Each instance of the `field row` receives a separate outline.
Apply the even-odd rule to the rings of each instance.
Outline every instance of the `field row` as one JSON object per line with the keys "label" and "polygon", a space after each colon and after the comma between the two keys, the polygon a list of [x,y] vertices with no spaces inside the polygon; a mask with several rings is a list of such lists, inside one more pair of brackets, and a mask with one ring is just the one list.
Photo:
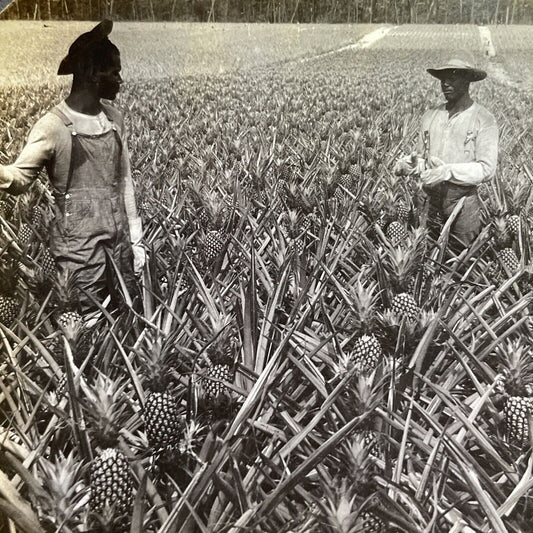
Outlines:
{"label": "field row", "polygon": [[[206,74],[220,74],[277,65],[289,60],[309,58],[353,44],[382,25],[299,25],[156,23],[115,23],[112,39],[122,51],[125,80],[136,80]],[[68,45],[80,33],[93,27],[89,22],[73,22],[1,21],[0,26],[0,64],[2,68],[1,85],[32,83],[62,83],[56,76],[57,66],[67,51]],[[395,56],[410,51],[430,50],[436,61],[440,61],[457,52],[468,57],[482,66],[488,64],[476,25],[405,25],[392,28],[385,37],[372,45],[372,49]],[[493,61],[502,65],[511,80],[530,80],[533,65],[530,50],[533,45],[533,28],[525,26],[494,26],[490,28],[498,55]],[[348,64],[365,59],[359,56],[365,52],[354,53],[346,58]]]}

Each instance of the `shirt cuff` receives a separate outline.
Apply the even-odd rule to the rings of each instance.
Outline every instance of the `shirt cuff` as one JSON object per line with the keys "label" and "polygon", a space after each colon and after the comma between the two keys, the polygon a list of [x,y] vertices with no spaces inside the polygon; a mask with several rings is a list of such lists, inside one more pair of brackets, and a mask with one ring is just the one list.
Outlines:
{"label": "shirt cuff", "polygon": [[132,244],[138,244],[142,239],[143,232],[142,231],[142,222],[140,217],[129,219],[130,237]]}
{"label": "shirt cuff", "polygon": [[4,190],[9,188],[12,184],[12,179],[8,177],[4,169],[5,167],[1,165],[0,166],[0,189]]}

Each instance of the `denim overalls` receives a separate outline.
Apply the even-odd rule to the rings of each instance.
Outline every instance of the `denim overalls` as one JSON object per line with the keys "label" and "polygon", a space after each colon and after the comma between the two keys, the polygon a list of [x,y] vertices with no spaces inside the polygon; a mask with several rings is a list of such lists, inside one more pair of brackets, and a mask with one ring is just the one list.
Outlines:
{"label": "denim overalls", "polygon": [[[134,290],[133,257],[129,234],[129,228],[124,205],[121,165],[122,143],[116,125],[106,111],[106,116],[112,124],[112,130],[99,135],[84,135],[76,132],[70,119],[56,107],[50,111],[58,116],[71,133],[71,148],[70,165],[66,183],[54,181],[55,215],[50,234],[50,249],[59,269],[68,269],[76,272],[79,286],[93,295],[101,303],[109,293],[113,294],[115,271],[108,256],[112,257],[129,289]],[[80,293],[82,308],[88,309],[92,307],[91,301]]]}

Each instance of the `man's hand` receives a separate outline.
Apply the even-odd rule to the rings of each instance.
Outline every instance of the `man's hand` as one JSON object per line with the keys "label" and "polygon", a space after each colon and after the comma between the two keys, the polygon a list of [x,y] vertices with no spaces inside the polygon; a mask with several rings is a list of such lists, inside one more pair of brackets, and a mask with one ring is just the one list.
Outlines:
{"label": "man's hand", "polygon": [[430,168],[424,171],[420,174],[421,182],[424,187],[431,187],[447,181],[451,178],[451,171],[448,165],[445,165],[442,160],[436,157],[432,157],[429,162]]}
{"label": "man's hand", "polygon": [[417,175],[421,173],[425,168],[425,162],[423,158],[418,157],[417,152],[412,152],[411,154],[401,157],[396,163],[393,169],[394,174],[400,176],[404,176]]}

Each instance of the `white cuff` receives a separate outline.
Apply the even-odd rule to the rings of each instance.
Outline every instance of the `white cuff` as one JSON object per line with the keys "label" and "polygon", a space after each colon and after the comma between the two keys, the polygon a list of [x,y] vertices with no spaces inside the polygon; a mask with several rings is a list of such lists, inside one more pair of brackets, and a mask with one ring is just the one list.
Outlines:
{"label": "white cuff", "polygon": [[143,234],[142,229],[142,222],[140,217],[129,220],[130,236],[132,244],[136,244],[140,242]]}

